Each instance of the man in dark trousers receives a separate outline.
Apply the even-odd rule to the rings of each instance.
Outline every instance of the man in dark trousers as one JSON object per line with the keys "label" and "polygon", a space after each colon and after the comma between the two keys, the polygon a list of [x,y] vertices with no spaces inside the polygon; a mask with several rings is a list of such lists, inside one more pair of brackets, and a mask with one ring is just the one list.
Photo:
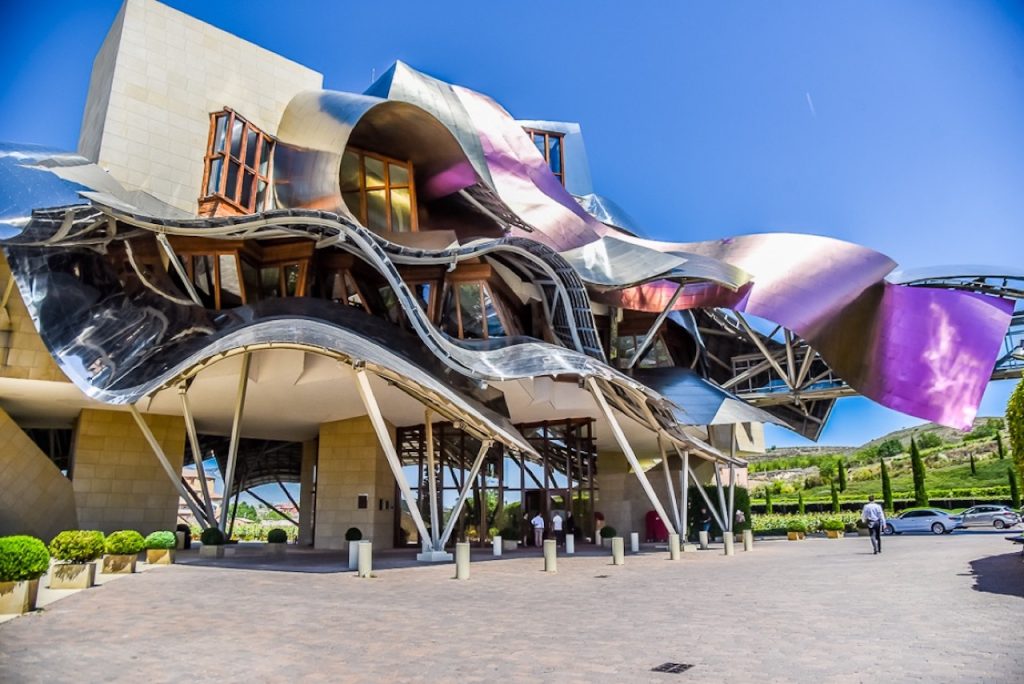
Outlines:
{"label": "man in dark trousers", "polygon": [[881,531],[885,524],[885,516],[882,507],[876,503],[874,495],[869,495],[869,501],[864,507],[862,511],[862,521],[867,524],[874,554],[881,554]]}

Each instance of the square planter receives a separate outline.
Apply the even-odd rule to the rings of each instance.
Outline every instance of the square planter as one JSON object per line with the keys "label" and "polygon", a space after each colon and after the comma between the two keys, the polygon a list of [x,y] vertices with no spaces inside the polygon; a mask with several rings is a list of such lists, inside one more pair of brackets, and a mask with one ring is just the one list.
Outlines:
{"label": "square planter", "polygon": [[867,528],[857,528],[857,532],[858,536],[864,537],[869,536],[870,532],[871,531]]}
{"label": "square planter", "polygon": [[136,569],[137,555],[133,554],[107,554],[103,556],[102,569],[102,574],[129,574],[134,573]]}
{"label": "square planter", "polygon": [[149,564],[173,564],[175,557],[175,549],[148,549],[147,552],[146,562]]}
{"label": "square planter", "polygon": [[20,581],[0,582],[0,615],[21,614],[31,611],[35,609],[38,590],[38,579]]}
{"label": "square planter", "polygon": [[224,558],[224,549],[223,545],[202,545],[200,549],[200,557],[207,558]]}
{"label": "square planter", "polygon": [[838,539],[843,538],[844,532],[840,530],[826,530],[827,537],[830,539]]}
{"label": "square planter", "polygon": [[502,539],[502,547],[503,551],[515,551],[518,546],[518,541],[514,540],[508,540]]}
{"label": "square planter", "polygon": [[805,536],[805,533],[799,532],[788,532],[787,535],[789,541],[795,541],[804,540]]}
{"label": "square planter", "polygon": [[54,589],[86,589],[92,587],[95,583],[96,564],[92,562],[79,564],[75,563],[56,563],[51,566],[49,588]]}
{"label": "square planter", "polygon": [[287,544],[283,543],[273,543],[267,542],[265,545],[265,551],[268,555],[277,556],[283,556],[286,552]]}

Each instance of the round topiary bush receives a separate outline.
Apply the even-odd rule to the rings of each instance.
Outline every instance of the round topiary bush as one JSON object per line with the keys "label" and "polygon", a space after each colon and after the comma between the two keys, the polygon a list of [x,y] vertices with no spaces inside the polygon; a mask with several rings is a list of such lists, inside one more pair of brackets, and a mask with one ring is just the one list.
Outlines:
{"label": "round topiary bush", "polygon": [[358,541],[362,540],[363,536],[359,528],[351,527],[346,530],[345,536],[345,540],[349,542]]}
{"label": "round topiary bush", "polygon": [[846,528],[844,522],[838,518],[828,518],[823,521],[822,528],[827,531],[842,531]]}
{"label": "round topiary bush", "polygon": [[615,528],[610,526],[606,526],[600,529],[600,537],[603,539],[610,539],[617,536],[617,532]]}
{"label": "round topiary bush", "polygon": [[45,544],[37,538],[25,535],[0,537],[0,581],[7,582],[15,582],[36,579],[46,573],[49,567],[50,555]]}
{"label": "round topiary bush", "polygon": [[287,543],[288,539],[286,531],[280,528],[272,528],[267,535],[267,542],[270,543],[280,544]]}
{"label": "round topiary bush", "polygon": [[200,536],[200,540],[203,545],[212,546],[222,545],[225,544],[225,535],[219,528],[205,528]]}
{"label": "round topiary bush", "polygon": [[146,549],[174,549],[177,545],[176,533],[169,531],[157,531],[148,535],[144,541]]}
{"label": "round topiary bush", "polygon": [[59,562],[79,564],[91,562],[103,555],[105,549],[103,532],[98,531],[68,530],[60,533],[50,542],[49,549],[50,555]]}
{"label": "round topiary bush", "polygon": [[132,555],[137,554],[145,548],[145,541],[141,534],[133,530],[123,530],[112,533],[105,538],[105,553],[113,555]]}
{"label": "round topiary bush", "polygon": [[787,525],[787,532],[791,532],[807,534],[807,525],[805,521],[799,520],[792,520]]}

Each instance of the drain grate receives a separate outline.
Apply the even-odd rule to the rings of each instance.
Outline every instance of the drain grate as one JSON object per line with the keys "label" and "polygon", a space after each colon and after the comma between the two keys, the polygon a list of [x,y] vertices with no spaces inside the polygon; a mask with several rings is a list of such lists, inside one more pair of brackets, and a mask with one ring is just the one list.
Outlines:
{"label": "drain grate", "polygon": [[656,667],[652,668],[651,672],[676,673],[683,673],[694,666],[691,664],[666,662]]}

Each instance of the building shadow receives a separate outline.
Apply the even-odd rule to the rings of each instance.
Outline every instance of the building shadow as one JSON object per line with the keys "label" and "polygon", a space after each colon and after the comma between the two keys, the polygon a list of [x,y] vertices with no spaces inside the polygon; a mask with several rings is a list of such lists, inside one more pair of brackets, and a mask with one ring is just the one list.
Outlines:
{"label": "building shadow", "polygon": [[1024,566],[1020,552],[1010,552],[1004,554],[985,557],[970,562],[971,574],[975,579],[974,590],[983,592],[1020,597],[1024,599],[1024,585],[1021,581],[1021,575],[1024,570]]}

